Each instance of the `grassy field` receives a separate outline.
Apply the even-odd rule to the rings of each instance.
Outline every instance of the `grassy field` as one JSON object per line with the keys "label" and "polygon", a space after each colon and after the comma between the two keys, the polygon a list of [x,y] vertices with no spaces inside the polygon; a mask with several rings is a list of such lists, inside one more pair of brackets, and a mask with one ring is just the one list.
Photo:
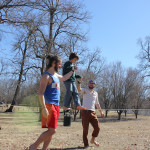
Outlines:
{"label": "grassy field", "polygon": [[[150,150],[150,116],[138,116],[137,121],[133,115],[127,115],[127,117],[122,117],[122,120],[120,121],[117,120],[117,113],[114,114],[109,114],[108,118],[103,119],[99,118],[101,129],[99,136],[96,140],[100,142],[100,147],[96,147],[90,144],[89,149],[102,150]],[[2,129],[0,131],[0,150],[23,150],[37,139],[37,137],[46,129],[41,129],[40,124],[38,121],[39,117],[39,113],[29,112],[16,112],[12,113],[0,113],[0,125]],[[83,145],[82,140],[82,128],[81,119],[77,119],[77,122],[72,122],[70,127],[63,127],[63,116],[61,112],[59,122],[57,132],[54,136],[52,141],[49,147],[49,150],[69,150],[82,149]],[[89,139],[91,138],[92,128],[90,125],[89,134]]]}

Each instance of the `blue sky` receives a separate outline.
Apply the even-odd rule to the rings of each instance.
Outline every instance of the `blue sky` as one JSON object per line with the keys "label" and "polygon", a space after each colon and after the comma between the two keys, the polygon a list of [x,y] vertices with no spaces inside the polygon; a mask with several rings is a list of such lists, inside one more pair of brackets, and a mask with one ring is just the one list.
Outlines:
{"label": "blue sky", "polygon": [[109,63],[119,61],[121,61],[123,66],[128,67],[137,67],[139,60],[135,57],[139,54],[140,48],[136,41],[141,37],[144,41],[145,36],[149,36],[150,34],[150,1],[148,0],[82,0],[85,5],[87,9],[91,14],[92,15],[92,19],[90,20],[89,29],[89,35],[88,33],[89,40],[87,44],[88,48],[92,50],[98,47],[101,49],[103,57],[106,58],[107,62]]}
{"label": "blue sky", "polygon": [[[136,57],[140,51],[140,47],[138,46],[137,41],[140,38],[144,39],[146,36],[150,35],[150,10],[149,8],[150,4],[150,0],[82,0],[82,2],[86,7],[92,17],[92,18],[89,22],[88,27],[86,26],[88,30],[88,38],[87,47],[91,50],[98,48],[100,48],[102,52],[102,56],[106,59],[107,63],[118,62],[116,61],[121,61],[123,66],[128,67],[137,67],[139,61]],[[3,34],[3,38],[0,43],[0,47],[6,49],[10,49],[7,43],[13,43],[13,40],[11,34],[6,36],[7,35]],[[2,26],[0,24],[0,29]],[[9,27],[5,27],[5,29],[7,28]]]}

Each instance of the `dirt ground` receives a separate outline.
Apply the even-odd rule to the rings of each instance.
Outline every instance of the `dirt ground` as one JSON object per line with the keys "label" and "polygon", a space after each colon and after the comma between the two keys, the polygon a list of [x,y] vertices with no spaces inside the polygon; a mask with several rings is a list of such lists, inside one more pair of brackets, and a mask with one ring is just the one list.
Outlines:
{"label": "dirt ground", "polygon": [[[99,118],[101,129],[99,136],[97,137],[97,141],[99,141],[100,145],[98,148],[91,144],[88,149],[103,150],[150,150],[150,116],[138,116],[137,121],[133,115],[127,115],[127,117],[122,116],[122,120],[120,121],[117,120],[117,114],[108,115],[110,116],[106,119]],[[37,139],[37,137],[46,129],[41,129],[40,124],[38,121],[39,116],[38,113],[28,112],[17,112],[13,113],[0,113],[0,125],[2,129],[0,131],[0,150],[23,150]],[[77,122],[72,122],[70,127],[63,127],[63,116],[61,112],[58,126],[57,133],[55,134],[51,143],[48,150],[68,150],[83,149],[82,136],[82,128],[81,119],[77,119]],[[89,140],[91,137],[92,132],[92,128],[90,125],[89,134]]]}

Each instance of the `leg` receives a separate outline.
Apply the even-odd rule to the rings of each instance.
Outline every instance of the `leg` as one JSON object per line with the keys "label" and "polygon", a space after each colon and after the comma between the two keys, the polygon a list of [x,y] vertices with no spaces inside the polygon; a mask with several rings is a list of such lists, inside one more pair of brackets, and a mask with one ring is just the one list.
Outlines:
{"label": "leg", "polygon": [[66,92],[64,100],[64,105],[63,109],[66,110],[71,110],[71,108],[69,108],[71,104],[72,94],[72,86],[71,82],[67,82],[69,81],[65,82],[64,83],[66,88]]}
{"label": "leg", "polygon": [[48,147],[51,141],[52,137],[51,135],[46,141],[45,139],[42,150],[47,150]]}
{"label": "leg", "polygon": [[99,143],[95,141],[95,139],[98,135],[100,130],[100,127],[99,122],[97,116],[95,112],[93,112],[92,111],[91,116],[90,122],[94,129],[92,135],[91,142],[90,140],[91,143],[97,145],[95,146],[99,146]]}
{"label": "leg", "polygon": [[77,109],[80,110],[86,110],[86,108],[82,106],[81,107],[80,101],[79,94],[75,92],[73,92],[73,96],[74,102],[76,106]]}
{"label": "leg", "polygon": [[[29,148],[29,150],[36,150],[39,145],[43,142],[50,140],[51,140],[53,134],[55,134],[56,130],[56,129],[51,128],[41,134],[40,136],[35,143],[32,144]],[[50,141],[49,142],[50,144]],[[47,145],[47,147],[48,147],[48,146]],[[44,150],[44,149],[43,148],[43,150]]]}
{"label": "leg", "polygon": [[43,149],[44,150],[44,148],[48,147],[49,144],[52,138],[52,135],[56,133],[57,124],[59,115],[59,106],[50,104],[46,104],[46,106],[49,112],[48,118],[46,119],[46,123],[45,121],[45,117],[44,119],[42,113],[41,115],[42,127],[43,127],[47,126],[49,129],[41,134],[39,138],[38,138],[36,142],[29,147],[30,150],[36,150],[39,145],[43,142],[44,142]]}
{"label": "leg", "polygon": [[85,110],[86,108],[81,106],[79,95],[77,89],[75,82],[73,82],[73,93],[72,93],[75,105],[76,105],[77,109],[81,110]]}
{"label": "leg", "polygon": [[93,137],[92,135],[91,142],[90,140],[91,144],[95,144],[97,146],[101,145],[97,142],[95,140],[96,137]]}
{"label": "leg", "polygon": [[88,112],[83,110],[81,116],[82,114],[82,119],[83,133],[83,142],[85,147],[89,145],[88,142],[88,133],[89,125],[89,121]]}
{"label": "leg", "polygon": [[[56,129],[59,116],[59,106],[54,105],[52,106],[53,112],[53,116],[49,122],[50,123],[48,123],[51,128],[52,126],[53,131],[56,132]],[[45,138],[43,146],[42,150],[47,150],[48,147],[52,138],[52,135],[50,136],[46,139]]]}

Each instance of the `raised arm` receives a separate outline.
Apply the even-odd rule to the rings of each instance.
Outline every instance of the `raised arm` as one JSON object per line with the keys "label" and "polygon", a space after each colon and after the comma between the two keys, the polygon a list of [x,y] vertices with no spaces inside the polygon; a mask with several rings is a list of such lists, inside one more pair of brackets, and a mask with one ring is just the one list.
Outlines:
{"label": "raised arm", "polygon": [[71,71],[63,76],[58,74],[57,75],[60,81],[65,81],[69,79],[72,75],[78,68],[77,67],[73,67]]}
{"label": "raised arm", "polygon": [[78,92],[81,92],[81,84],[82,78],[79,78],[78,82],[77,83],[77,88]]}
{"label": "raised arm", "polygon": [[60,81],[65,81],[69,79],[74,72],[74,70],[71,71],[65,75],[64,76],[57,74],[58,77]]}

